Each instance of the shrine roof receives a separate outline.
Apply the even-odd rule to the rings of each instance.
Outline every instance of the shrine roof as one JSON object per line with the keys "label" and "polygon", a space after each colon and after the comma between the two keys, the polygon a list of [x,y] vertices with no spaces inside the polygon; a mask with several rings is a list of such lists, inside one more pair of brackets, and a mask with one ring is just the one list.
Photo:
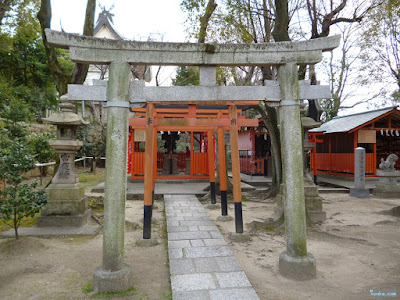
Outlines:
{"label": "shrine roof", "polygon": [[113,18],[114,14],[112,14],[108,11],[104,9],[103,10],[99,15],[98,18],[96,25],[94,29],[93,36],[97,36],[95,35],[104,27],[108,29],[109,30],[116,40],[123,40],[123,39],[120,34],[116,31],[113,25]]}
{"label": "shrine roof", "polygon": [[392,111],[396,111],[398,106],[392,106],[390,107],[384,108],[365,112],[342,116],[335,117],[331,120],[323,124],[319,127],[308,131],[311,133],[317,133],[322,132],[326,134],[344,132],[348,132],[354,129],[374,120]]}

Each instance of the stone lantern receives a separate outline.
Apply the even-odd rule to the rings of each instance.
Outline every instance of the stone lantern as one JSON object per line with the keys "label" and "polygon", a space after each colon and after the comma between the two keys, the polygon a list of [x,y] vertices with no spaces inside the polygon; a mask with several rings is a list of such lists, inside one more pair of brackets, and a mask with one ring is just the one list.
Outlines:
{"label": "stone lantern", "polygon": [[301,116],[301,122],[303,129],[304,139],[303,143],[304,155],[304,167],[303,172],[304,170],[304,176],[306,180],[312,180],[308,171],[308,165],[307,160],[308,152],[312,150],[315,146],[315,143],[309,142],[308,135],[308,131],[311,129],[319,127],[321,124],[321,122],[316,122],[313,118],[309,117]]}
{"label": "stone lantern", "polygon": [[48,202],[41,215],[37,220],[37,227],[80,227],[87,224],[90,214],[85,193],[84,185],[80,183],[75,171],[75,153],[83,146],[83,142],[76,139],[78,126],[85,126],[89,123],[84,121],[81,116],[73,112],[74,104],[68,102],[67,96],[63,95],[60,99],[60,111],[53,114],[48,118],[43,121],[47,123],[57,125],[57,139],[49,141],[50,146],[58,153],[60,161],[59,168],[47,190],[48,194]]}
{"label": "stone lantern", "polygon": [[326,218],[326,213],[322,209],[322,199],[318,193],[318,187],[313,181],[308,170],[308,165],[307,161],[308,153],[315,147],[315,143],[309,142],[308,137],[308,130],[319,127],[321,124],[320,122],[316,122],[313,118],[304,116],[305,110],[301,109],[301,123],[303,128],[304,142],[303,140],[304,160],[303,170],[304,180],[304,188],[306,209],[309,216],[312,222],[323,222]]}

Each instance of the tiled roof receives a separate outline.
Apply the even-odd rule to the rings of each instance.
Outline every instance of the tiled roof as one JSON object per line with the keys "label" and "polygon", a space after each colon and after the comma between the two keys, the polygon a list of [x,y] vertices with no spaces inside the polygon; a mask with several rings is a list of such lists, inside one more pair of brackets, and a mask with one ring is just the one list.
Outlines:
{"label": "tiled roof", "polygon": [[386,108],[349,115],[335,117],[331,120],[323,124],[319,127],[308,131],[311,132],[323,132],[327,134],[330,133],[347,132],[362,125],[379,117],[393,110],[397,109],[397,106],[392,106]]}

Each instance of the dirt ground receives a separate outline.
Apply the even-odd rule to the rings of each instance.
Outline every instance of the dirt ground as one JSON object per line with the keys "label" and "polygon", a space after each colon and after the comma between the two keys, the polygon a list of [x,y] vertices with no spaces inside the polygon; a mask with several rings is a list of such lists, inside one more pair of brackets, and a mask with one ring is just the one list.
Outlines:
{"label": "dirt ground", "polygon": [[[368,299],[371,291],[393,290],[400,294],[400,218],[380,213],[400,205],[400,200],[360,199],[350,197],[346,194],[322,194],[327,218],[326,223],[308,230],[308,251],[315,256],[317,263],[317,278],[309,281],[299,282],[286,279],[278,274],[278,255],[285,250],[285,235],[262,231],[251,232],[251,241],[247,243],[232,242],[228,238],[228,234],[234,231],[234,221],[226,223],[215,221],[261,299]],[[132,266],[135,290],[124,296],[95,295],[91,292],[87,293],[87,286],[92,278],[93,270],[101,264],[102,233],[95,237],[23,238],[17,241],[13,239],[0,239],[0,299],[79,299],[100,298],[153,299],[170,299],[171,295],[164,226],[163,201],[157,201],[153,214],[153,236],[161,242],[158,246],[150,248],[137,247],[134,242],[141,237],[142,213],[143,205],[141,201],[127,201],[126,219],[130,222],[126,233],[125,262]],[[245,225],[254,221],[263,222],[272,217],[274,204],[268,201],[258,202],[249,201],[243,203],[243,216]],[[216,220],[220,210],[207,210],[212,219]],[[233,204],[229,203],[229,214],[233,216]]]}
{"label": "dirt ground", "polygon": [[[235,255],[261,299],[370,299],[370,290],[376,291],[395,291],[399,300],[400,288],[400,217],[379,213],[400,205],[400,199],[392,200],[387,200],[375,198],[367,199],[360,199],[351,197],[344,193],[320,194],[324,198],[323,207],[327,214],[327,219],[323,224],[308,230],[308,251],[315,256],[317,264],[317,278],[307,281],[295,281],[286,279],[279,275],[278,266],[279,254],[286,249],[284,235],[259,231],[251,234],[251,241],[247,243],[239,243],[230,241],[228,237],[229,232],[234,232],[234,222],[225,223],[216,221],[220,211],[207,210],[223,233],[225,239],[232,248]],[[245,224],[254,221],[266,222],[267,218],[272,218],[274,204],[270,202],[250,202],[243,202],[243,216]],[[233,216],[233,205],[229,204],[229,214]]]}
{"label": "dirt ground", "polygon": [[13,239],[0,239],[0,299],[79,299],[102,298],[135,299],[171,299],[171,294],[167,253],[165,243],[164,216],[163,212],[164,206],[162,201],[156,201],[153,213],[153,237],[158,239],[160,245],[149,248],[136,247],[136,241],[142,237],[142,225],[143,203],[139,201],[127,201],[126,209],[127,230],[125,234],[125,262],[133,268],[133,282],[135,290],[125,296],[117,295],[94,295],[93,292],[86,293],[82,290],[87,290],[88,284],[92,279],[94,269],[101,265],[102,251],[102,234],[92,237],[85,236],[79,237],[44,238],[30,237],[21,238],[17,241]]}

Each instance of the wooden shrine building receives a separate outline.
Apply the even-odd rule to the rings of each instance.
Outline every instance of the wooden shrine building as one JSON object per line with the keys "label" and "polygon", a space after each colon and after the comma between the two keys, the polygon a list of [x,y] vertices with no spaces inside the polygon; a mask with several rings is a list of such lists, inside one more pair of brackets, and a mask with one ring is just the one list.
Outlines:
{"label": "wooden shrine building", "polygon": [[271,147],[271,142],[269,134],[262,121],[261,117],[256,117],[258,124],[254,127],[248,127],[238,133],[239,142],[239,149],[240,169],[241,173],[252,175],[258,175],[271,176],[271,155],[270,151]]}
{"label": "wooden shrine building", "polygon": [[[367,177],[376,177],[376,170],[379,166],[382,157],[384,160],[389,154],[394,153],[400,156],[400,112],[396,106],[376,110],[344,116],[337,117],[317,128],[309,131],[311,141],[316,142],[316,146],[311,153],[311,168],[316,176],[318,174],[324,174],[346,176],[354,176],[354,149],[358,147],[363,147],[366,151],[366,159],[365,172]],[[397,160],[396,169],[400,169],[400,161]]]}

